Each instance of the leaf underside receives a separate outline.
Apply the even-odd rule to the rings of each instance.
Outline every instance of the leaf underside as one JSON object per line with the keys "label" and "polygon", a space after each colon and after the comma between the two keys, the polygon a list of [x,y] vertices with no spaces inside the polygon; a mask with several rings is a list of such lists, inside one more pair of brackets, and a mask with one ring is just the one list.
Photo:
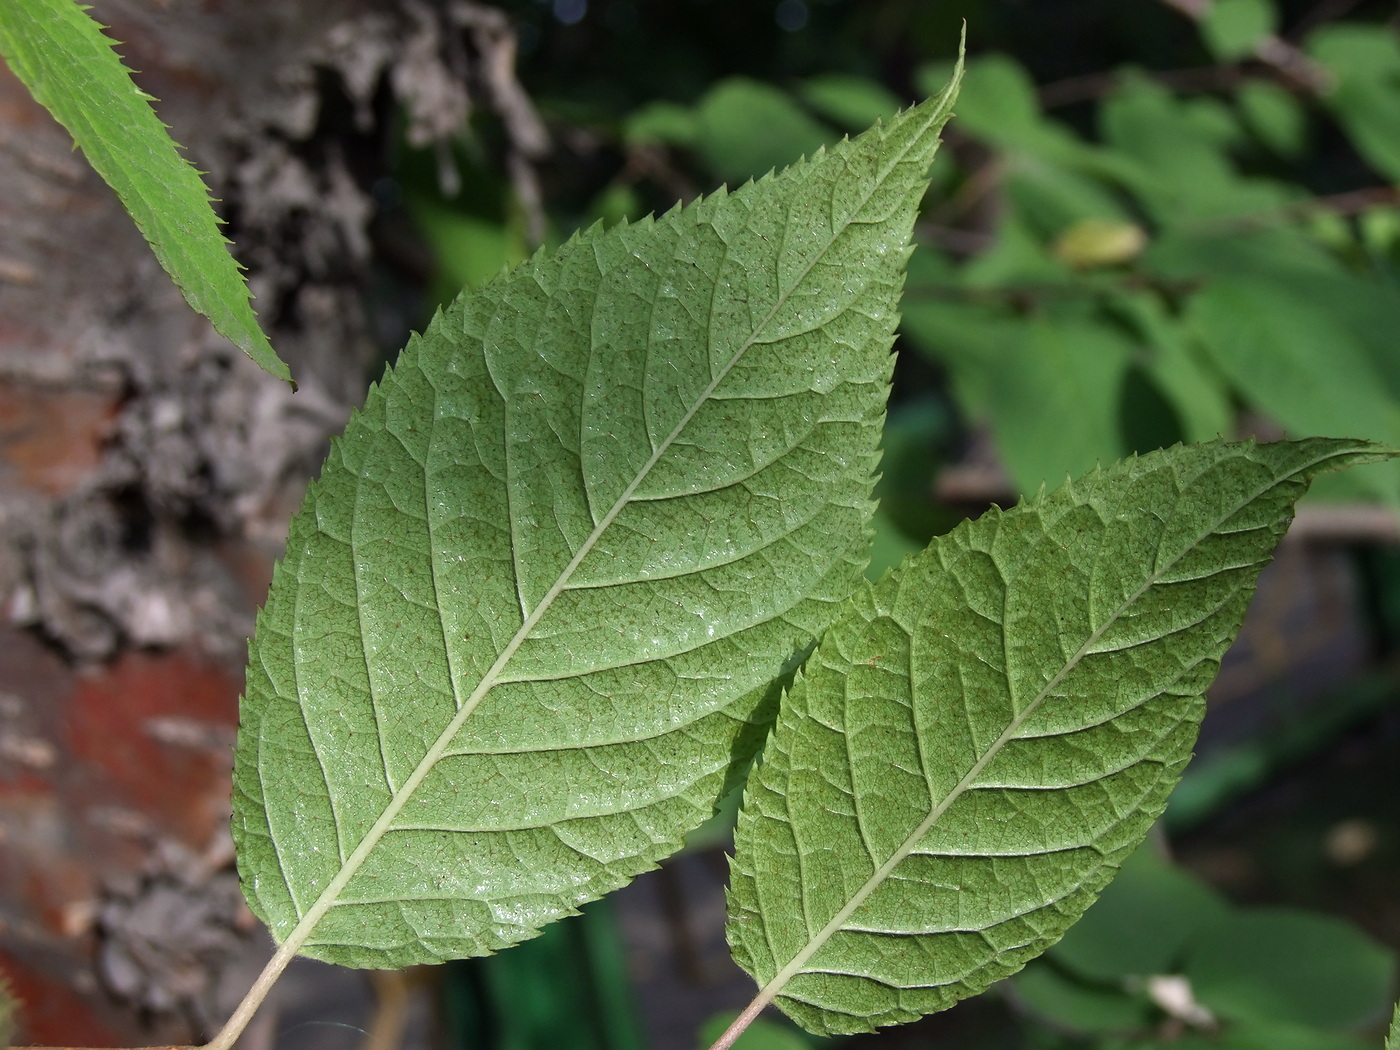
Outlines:
{"label": "leaf underside", "polygon": [[804,656],[862,572],[896,312],[915,211],[953,92],[780,174],[639,224],[583,235],[457,301],[407,348],[338,441],[296,520],[253,641],[236,758],[234,828],[245,895],[279,940],[337,964],[392,967],[497,951],[617,887],[673,851],[745,768],[773,716],[781,679]]}
{"label": "leaf underside", "polygon": [[206,188],[197,171],[183,157],[151,107],[151,98],[138,88],[96,22],[73,0],[18,0],[0,9],[0,54],[33,95],[72,136],[99,175],[110,185],[191,307],[208,317],[216,329],[275,377],[290,381],[288,366],[279,359],[259,325],[249,301],[251,294],[222,234]]}
{"label": "leaf underside", "polygon": [[1314,474],[1387,455],[1366,442],[1317,440],[1267,445],[1214,443],[1166,450],[1095,471],[1053,493],[963,525],[848,601],[785,697],[776,727],[748,784],[736,834],[728,934],[736,958],[785,1012],[813,1032],[849,1033],[912,1020],[983,990],[1053,944],[1090,904],[1157,817],[1191,753],[1207,687],[1241,623],[1257,578]]}

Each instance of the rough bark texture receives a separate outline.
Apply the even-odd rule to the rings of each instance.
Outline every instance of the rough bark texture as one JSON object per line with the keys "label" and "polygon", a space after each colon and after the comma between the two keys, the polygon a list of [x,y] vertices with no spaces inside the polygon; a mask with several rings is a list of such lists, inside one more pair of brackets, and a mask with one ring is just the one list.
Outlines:
{"label": "rough bark texture", "polygon": [[440,141],[458,130],[474,102],[497,110],[511,135],[513,168],[528,199],[530,159],[545,148],[543,132],[513,78],[511,36],[498,11],[452,0],[291,0],[198,4],[148,0],[97,0],[93,12],[123,44],[123,55],[221,201],[271,339],[301,385],[297,394],[259,370],[188,308],[114,198],[60,129],[0,64],[0,596],[6,614],[0,624],[0,965],[25,1003],[16,1039],[92,1046],[193,1039],[219,1019],[247,986],[248,955],[261,952],[228,863],[228,767],[247,636],[299,494],[381,358],[363,303],[372,258],[373,184],[384,175],[390,118],[403,112],[413,143]]}

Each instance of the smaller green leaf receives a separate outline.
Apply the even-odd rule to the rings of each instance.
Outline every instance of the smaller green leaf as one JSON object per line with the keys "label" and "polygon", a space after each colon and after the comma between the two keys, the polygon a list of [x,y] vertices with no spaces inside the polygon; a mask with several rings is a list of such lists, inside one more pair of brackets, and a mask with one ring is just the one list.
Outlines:
{"label": "smaller green leaf", "polygon": [[92,165],[114,191],[191,307],[209,318],[217,330],[273,375],[290,382],[290,371],[272,349],[251,308],[248,288],[229,250],[199,174],[184,158],[151,108],[149,97],[136,86],[99,25],[74,0],[25,0],[0,6],[0,54],[41,104],[69,131]]}
{"label": "smaller green leaf", "polygon": [[453,206],[422,193],[405,194],[405,202],[418,227],[432,247],[437,266],[430,294],[435,302],[446,304],[465,289],[475,288],[528,257],[529,253],[524,231],[507,220],[476,213]]}
{"label": "smaller green leaf", "polygon": [[1276,32],[1277,13],[1271,0],[1215,0],[1208,5],[1200,22],[1201,35],[1215,57],[1222,61],[1235,61],[1252,55],[1262,39]]}
{"label": "smaller green leaf", "polygon": [[[996,227],[994,241],[987,250],[973,257],[962,266],[959,275],[959,284],[968,289],[998,289],[1006,285],[1064,285],[1070,282],[1072,275],[1068,268],[1051,254],[1043,239],[1032,227],[1035,208],[1022,206],[1005,214]],[[999,307],[997,316],[1011,319],[1019,326],[1020,318]]]}
{"label": "smaller green leaf", "polygon": [[984,369],[983,383],[989,391],[986,406],[999,451],[1019,491],[1028,494],[1126,454],[1119,428],[1119,400],[1133,349],[1119,328],[1104,323],[1084,304],[1072,302],[1048,306],[1031,320],[1007,319],[1001,327],[1009,336],[989,346],[985,358],[952,366]]}
{"label": "smaller green leaf", "polygon": [[1256,579],[1314,474],[1393,454],[1366,442],[1315,440],[1261,446],[1218,442],[1157,452],[1097,470],[1051,494],[962,525],[889,575],[848,598],[783,700],[775,728],[748,783],[735,835],[728,934],[735,957],[762,988],[751,1009],[772,1001],[811,1032],[850,1033],[918,1019],[1010,975],[1065,934],[1145,835],[1190,756],[1206,689],[1242,621]]}
{"label": "smaller green leaf", "polygon": [[1131,225],[1132,216],[1123,206],[1119,195],[1095,175],[1061,164],[1036,158],[1018,158],[1007,165],[1006,186],[1007,205],[1017,213],[1019,220],[1046,242],[1063,237],[1066,230],[1080,223],[1093,222],[1121,225]]}
{"label": "smaller green leaf", "polygon": [[[1024,148],[1045,130],[1033,82],[1023,66],[1011,57],[999,54],[986,54],[969,61],[966,81],[958,105],[958,122],[964,132],[1008,148]],[[932,84],[933,70],[923,80],[923,85]]]}
{"label": "smaller green leaf", "polygon": [[1383,205],[1367,209],[1356,216],[1361,240],[1369,252],[1377,256],[1383,256],[1393,252],[1400,243],[1400,209],[1390,205]]}
{"label": "smaller green leaf", "polygon": [[1119,325],[1105,323],[1091,306],[1078,302],[1047,304],[1033,318],[1023,319],[986,304],[941,300],[920,300],[915,289],[906,299],[902,326],[918,347],[949,369],[961,405],[990,421],[1000,454],[1019,491],[1028,493],[1125,454],[1119,423],[1120,396],[1134,348]]}
{"label": "smaller green leaf", "polygon": [[1220,1017],[1243,1022],[1278,1022],[1338,1029],[1350,1027],[1372,1018],[1387,1005],[1396,972],[1396,957],[1346,922],[1329,916],[1296,910],[1259,908],[1236,912],[1207,927],[1195,938],[1184,969],[1200,1002]]}
{"label": "smaller green leaf", "polygon": [[[966,88],[959,101],[958,120],[962,132],[1002,151],[1016,160],[1022,171],[1039,174],[1043,167],[1074,169],[1115,177],[1134,169],[1131,161],[1088,144],[1067,126],[1043,114],[1036,93],[1036,85],[1023,65],[1009,56],[994,53],[981,56],[970,62]],[[940,82],[943,66],[935,63],[921,69],[916,78],[920,85],[931,87]]]}
{"label": "smaller green leaf", "polygon": [[640,195],[632,184],[621,181],[614,181],[606,186],[590,203],[588,213],[592,218],[602,222],[606,229],[624,222],[635,221],[645,214],[646,210]]}
{"label": "smaller green leaf", "polygon": [[1397,1003],[1393,1015],[1391,1024],[1385,1046],[1385,1050],[1400,1050],[1400,1003]]}

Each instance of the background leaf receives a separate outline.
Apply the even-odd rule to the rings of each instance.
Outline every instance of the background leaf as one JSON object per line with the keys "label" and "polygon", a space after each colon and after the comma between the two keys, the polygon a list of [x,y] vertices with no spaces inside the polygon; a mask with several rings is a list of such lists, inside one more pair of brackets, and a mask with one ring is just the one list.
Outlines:
{"label": "background leaf", "polygon": [[1400,98],[1394,87],[1400,80],[1400,44],[1391,28],[1379,25],[1337,25],[1324,27],[1309,39],[1309,53],[1336,77],[1336,85],[1324,98],[1359,150],[1379,174],[1393,180],[1400,179]]}
{"label": "background leaf", "polygon": [[1225,919],[1230,907],[1212,888],[1162,860],[1146,845],[1135,852],[1098,900],[1050,951],[1049,955],[1069,970],[1088,980],[1119,982],[1126,978],[1178,972],[1184,946],[1202,931]]}
{"label": "background leaf", "polygon": [[1278,15],[1271,0],[1215,0],[1206,7],[1200,26],[1203,38],[1217,59],[1227,61],[1243,59],[1252,55],[1261,41],[1276,31]]}
{"label": "background leaf", "polygon": [[899,110],[899,101],[891,92],[876,81],[863,77],[840,74],[828,74],[810,78],[800,85],[799,92],[803,101],[815,111],[839,126],[854,131],[861,130],[878,120],[888,120]]}
{"label": "background leaf", "polygon": [[[1332,283],[1321,277],[1291,281],[1283,274],[1271,279],[1221,277],[1193,297],[1186,310],[1185,321],[1220,372],[1255,405],[1294,434],[1346,432],[1380,442],[1400,443],[1400,406],[1394,391],[1397,384],[1380,363],[1380,331],[1365,332],[1368,303],[1357,294],[1359,283]],[[1400,464],[1392,462],[1358,472],[1353,480],[1367,485],[1374,498],[1394,503],[1400,493]],[[1353,307],[1339,320],[1338,304],[1344,302]],[[1336,294],[1313,299],[1323,289]]]}
{"label": "background leaf", "polygon": [[1012,993],[1013,1001],[1033,1014],[1036,1019],[1062,1029],[1084,1034],[1116,1034],[1147,1030],[1158,1013],[1144,990],[1140,989],[1130,994],[1121,989],[1091,984],[1078,980],[1054,966],[1037,963],[1025,968],[1013,978]]}
{"label": "background leaf", "polygon": [[1280,156],[1293,158],[1301,154],[1306,144],[1306,117],[1302,106],[1296,97],[1275,83],[1264,80],[1248,80],[1241,84],[1235,91],[1235,102],[1247,129],[1264,144]]}
{"label": "background leaf", "polygon": [[1119,432],[1120,396],[1135,349],[1122,329],[1095,323],[1093,305],[1079,302],[1055,303],[1033,318],[1013,319],[980,304],[908,303],[903,325],[932,355],[947,365],[961,401],[988,417],[1009,473],[1022,491],[1033,492],[1043,484],[1057,485],[1070,474],[1083,473],[1108,455],[1119,456],[1127,452]]}
{"label": "background leaf", "polygon": [[812,1032],[852,1032],[909,1020],[945,1007],[1013,972],[1060,937],[1146,833],[1189,757],[1207,686],[1242,620],[1256,579],[1312,475],[1377,457],[1377,445],[1320,439],[1263,446],[1218,443],[1170,449],[1105,468],[1006,513],[995,511],[934,541],[926,552],[850,599],[789,691],[761,762],[749,781],[736,832],[728,933],[736,957],[783,1010]]}
{"label": "background leaf", "polygon": [[738,181],[759,176],[797,156],[808,155],[838,137],[833,130],[824,126],[800,107],[788,94],[769,84],[743,77],[734,77],[721,82],[708,91],[698,105],[699,138],[697,144],[712,169],[727,180]]}
{"label": "background leaf", "polygon": [[1393,954],[1349,924],[1334,917],[1284,908],[1263,908],[1229,914],[1197,936],[1184,968],[1199,1001],[1220,1017],[1238,1021],[1263,1021],[1302,1024],[1322,1028],[1347,1028],[1378,1017],[1389,1003],[1397,965]]}
{"label": "background leaf", "polygon": [[238,263],[231,256],[200,175],[184,158],[151,108],[150,97],[138,89],[96,22],[74,0],[26,0],[7,4],[0,11],[0,54],[39,102],[69,131],[92,165],[117,194],[161,262],[193,309],[208,317],[216,329],[275,377],[290,381],[290,370],[277,356],[257,322]]}
{"label": "background leaf", "polygon": [[947,94],[779,176],[639,224],[585,235],[460,299],[408,348],[340,438],[296,520],[253,641],[236,758],[234,826],[245,893],[280,942],[344,965],[394,966],[497,951],[621,884],[677,848],[746,766],[776,702],[777,679],[803,656],[863,569],[876,448],[891,366],[889,350],[913,217],[955,88]]}

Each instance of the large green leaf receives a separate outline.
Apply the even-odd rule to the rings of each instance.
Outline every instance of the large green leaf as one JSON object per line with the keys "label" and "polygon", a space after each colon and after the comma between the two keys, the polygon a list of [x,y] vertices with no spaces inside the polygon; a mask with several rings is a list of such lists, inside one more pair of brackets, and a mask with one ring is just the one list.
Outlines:
{"label": "large green leaf", "polygon": [[222,235],[205,186],[196,170],[185,160],[151,108],[150,97],[137,88],[96,22],[74,0],[11,0],[0,6],[0,54],[33,94],[71,134],[96,171],[111,186],[190,305],[211,320],[215,328],[272,375],[290,380],[289,369],[277,356],[260,327],[249,302],[250,293]]}
{"label": "large green leaf", "polygon": [[760,764],[750,778],[736,833],[728,934],[736,957],[783,1010],[810,1030],[840,1034],[906,1021],[950,1005],[1014,971],[1062,936],[1145,834],[1190,755],[1207,685],[1242,619],[1257,577],[1314,473],[1383,455],[1366,442],[1315,440],[1294,443],[1179,446],[1096,471],[1052,494],[960,526],[895,572],[853,594],[788,693]]}
{"label": "large green leaf", "polygon": [[864,567],[877,443],[891,368],[889,351],[914,214],[956,86],[940,97],[784,173],[645,222],[581,236],[456,302],[411,344],[338,441],[294,524],[253,642],[236,759],[234,827],[245,893],[283,946],[347,965],[392,966],[495,951],[618,886],[677,848],[745,767],[772,713],[779,677],[806,653]]}

